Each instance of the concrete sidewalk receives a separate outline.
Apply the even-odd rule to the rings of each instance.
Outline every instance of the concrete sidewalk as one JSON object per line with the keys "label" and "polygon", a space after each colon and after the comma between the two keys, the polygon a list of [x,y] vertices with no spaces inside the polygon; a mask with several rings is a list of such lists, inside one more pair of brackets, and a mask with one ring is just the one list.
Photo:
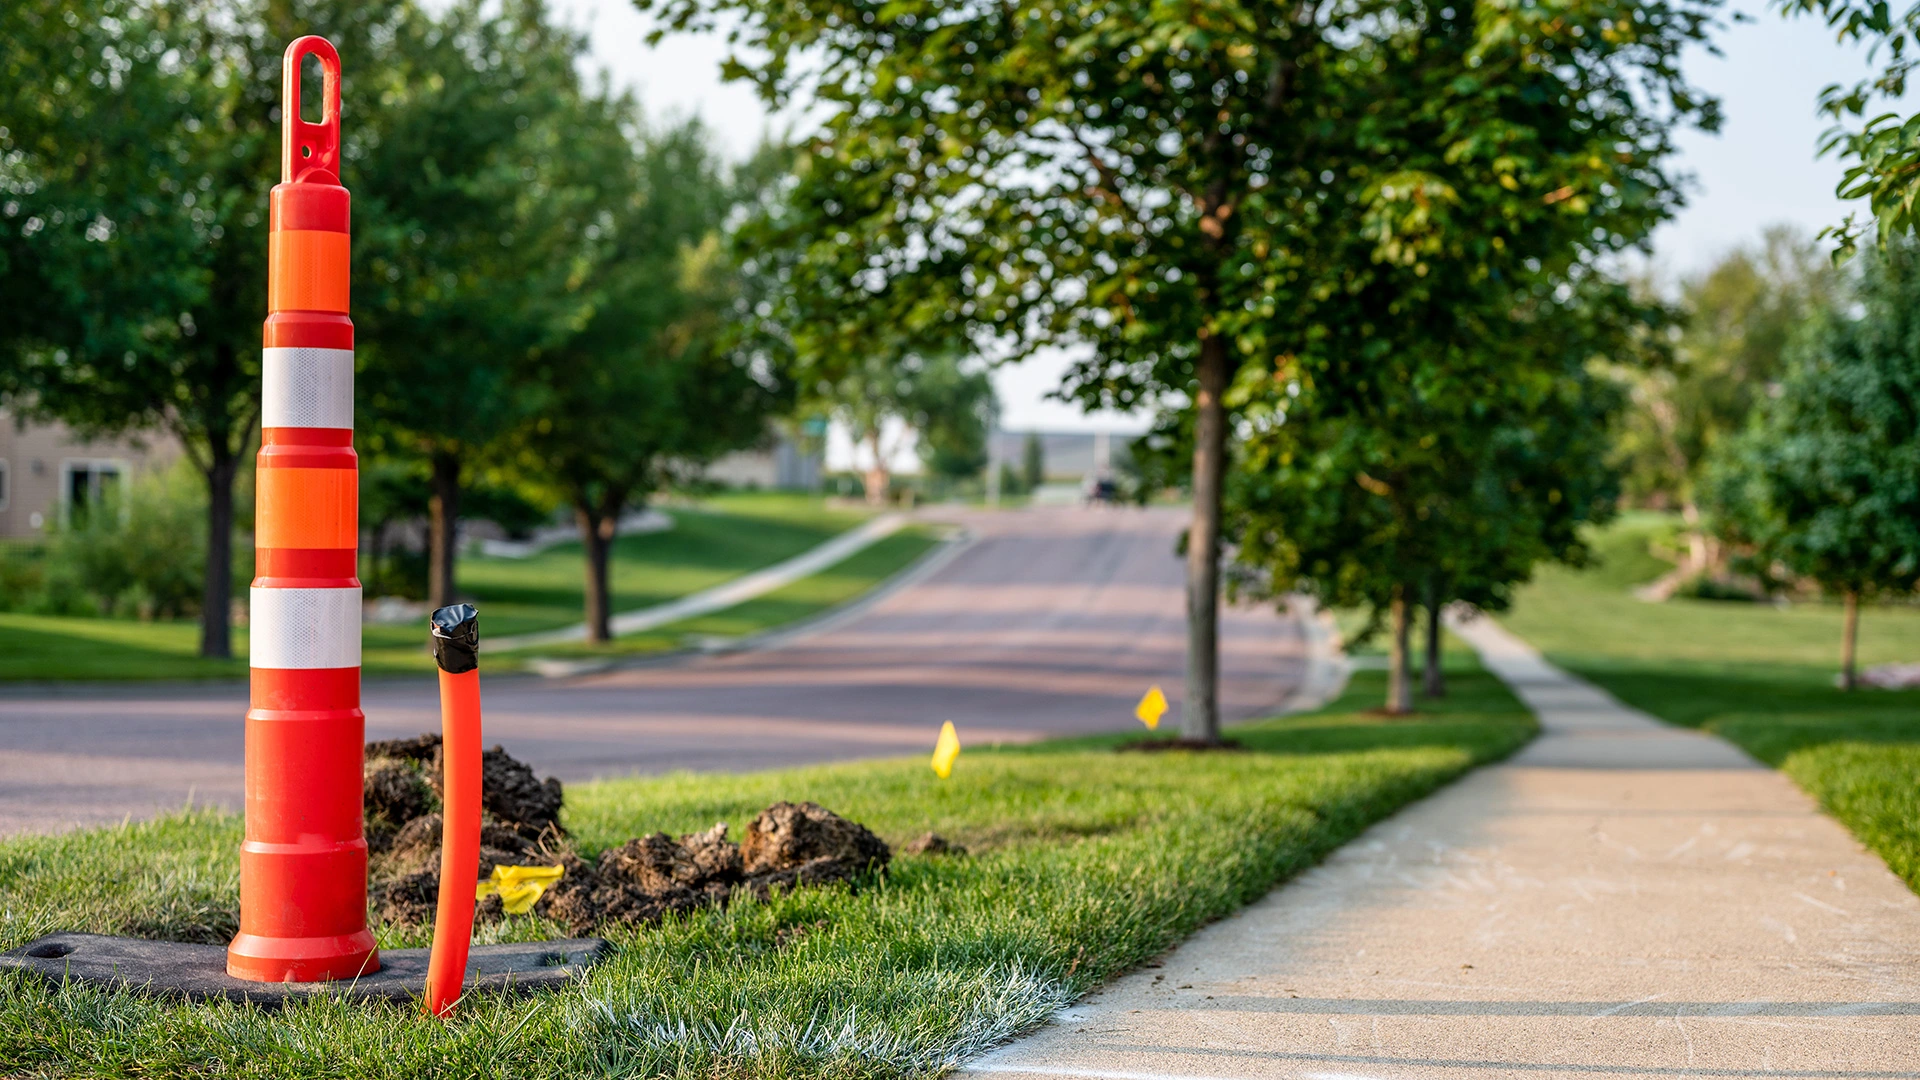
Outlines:
{"label": "concrete sidewalk", "polygon": [[1507,763],[1483,769],[1373,828],[1318,867],[1140,971],[1091,996],[1046,1029],[966,1066],[973,1075],[1138,1080],[1222,1078],[1797,1077],[1920,1077],[1920,900],[1789,781],[1713,737],[1664,725],[1555,668],[1487,618],[1455,628],[1540,716],[1544,734]]}

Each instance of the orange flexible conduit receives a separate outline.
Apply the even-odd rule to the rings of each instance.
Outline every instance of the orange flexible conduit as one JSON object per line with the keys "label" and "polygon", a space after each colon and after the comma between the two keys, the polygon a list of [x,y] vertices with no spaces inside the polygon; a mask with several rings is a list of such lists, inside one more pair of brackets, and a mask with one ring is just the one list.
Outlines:
{"label": "orange flexible conduit", "polygon": [[431,617],[431,645],[438,666],[443,728],[442,759],[444,774],[442,849],[437,911],[426,986],[426,1006],[434,1016],[449,1016],[460,997],[470,948],[475,905],[482,792],[481,759],[481,707],[477,659],[477,612],[471,605],[461,604],[436,610]]}

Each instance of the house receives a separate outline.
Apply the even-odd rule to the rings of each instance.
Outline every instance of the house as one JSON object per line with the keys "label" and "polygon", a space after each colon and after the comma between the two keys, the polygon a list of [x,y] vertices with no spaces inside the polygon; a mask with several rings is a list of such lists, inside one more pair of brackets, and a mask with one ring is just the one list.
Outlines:
{"label": "house", "polygon": [[707,465],[703,472],[704,479],[729,486],[790,491],[815,491],[820,488],[822,468],[820,452],[803,447],[801,442],[782,432],[774,432],[763,447],[724,455]]}
{"label": "house", "polygon": [[24,422],[0,409],[0,539],[27,539],[41,535],[49,524],[62,519],[72,506],[84,507],[105,498],[140,471],[168,466],[180,453],[170,436],[150,434],[91,440],[78,437],[63,424]]}

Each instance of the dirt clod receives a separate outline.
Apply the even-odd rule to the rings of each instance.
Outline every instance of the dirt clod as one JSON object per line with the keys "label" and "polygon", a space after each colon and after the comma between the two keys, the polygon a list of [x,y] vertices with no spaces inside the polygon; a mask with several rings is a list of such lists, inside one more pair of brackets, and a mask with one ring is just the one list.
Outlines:
{"label": "dirt clod", "polygon": [[766,808],[750,824],[740,850],[749,876],[795,868],[822,858],[844,864],[849,875],[888,861],[891,853],[886,844],[864,827],[809,801],[797,804],[783,801]]}
{"label": "dirt clod", "polygon": [[741,880],[745,873],[744,860],[740,847],[727,839],[728,826],[724,823],[717,823],[705,832],[681,837],[680,843],[696,867],[702,880],[729,882]]}
{"label": "dirt clod", "polygon": [[903,847],[903,853],[911,855],[950,856],[964,856],[968,853],[966,847],[953,843],[936,833],[928,832],[918,837]]}
{"label": "dirt clod", "polygon": [[365,758],[370,761],[379,758],[389,758],[437,768],[442,736],[427,733],[411,738],[372,741],[366,744],[364,752]]}
{"label": "dirt clod", "polygon": [[778,803],[755,818],[744,846],[730,842],[724,822],[700,833],[673,838],[664,833],[649,834],[603,852],[596,866],[574,859],[560,883],[543,896],[535,910],[567,925],[574,934],[609,925],[637,925],[655,921],[667,914],[726,904],[738,890],[764,899],[777,890],[852,880],[870,870],[883,869],[890,856],[886,844],[865,828],[814,804]]}
{"label": "dirt clod", "polygon": [[384,851],[401,829],[434,809],[437,800],[419,768],[404,760],[386,757],[367,760],[363,773],[363,801],[369,850]]}
{"label": "dirt clod", "polygon": [[559,829],[559,815],[563,802],[562,784],[558,779],[550,777],[543,781],[537,779],[532,768],[515,759],[498,745],[482,753],[483,809],[505,823],[509,823],[524,834],[531,829],[527,839],[537,839],[542,832]]}
{"label": "dirt clod", "polygon": [[406,874],[377,886],[380,917],[383,922],[395,925],[424,925],[433,923],[436,914],[439,874],[436,868]]}

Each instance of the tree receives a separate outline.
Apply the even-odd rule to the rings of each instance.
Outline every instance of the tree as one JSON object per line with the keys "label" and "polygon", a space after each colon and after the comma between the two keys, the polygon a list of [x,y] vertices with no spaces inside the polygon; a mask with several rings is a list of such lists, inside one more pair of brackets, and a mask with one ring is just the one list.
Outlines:
{"label": "tree", "polygon": [[1228,450],[1225,391],[1242,361],[1291,355],[1336,381],[1366,393],[1369,352],[1324,356],[1321,335],[1345,324],[1347,297],[1384,281],[1409,303],[1439,288],[1430,266],[1445,255],[1469,281],[1569,255],[1569,236],[1602,251],[1637,242],[1679,199],[1661,166],[1675,122],[1715,123],[1714,107],[1679,76],[1678,53],[1711,25],[1713,2],[1590,0],[1548,7],[1440,7],[1408,2],[1120,4],[1040,0],[1003,4],[870,3],[866,0],[638,0],[673,30],[727,24],[740,51],[727,68],[777,103],[803,97],[827,116],[803,159],[788,210],[767,223],[766,246],[797,251],[784,318],[803,356],[869,356],[871,341],[897,331],[967,333],[981,353],[1022,358],[1047,345],[1092,346],[1065,388],[1084,403],[1130,409],[1147,400],[1179,401],[1194,414],[1188,564],[1189,651],[1183,725],[1189,738],[1217,740],[1217,622],[1221,486]]}
{"label": "tree", "polygon": [[968,371],[958,356],[948,352],[924,353],[897,340],[889,350],[877,352],[843,368],[837,379],[813,391],[847,429],[856,446],[865,446],[871,461],[864,478],[867,501],[874,505],[885,504],[891,482],[891,462],[907,435],[917,436],[923,460],[932,465],[943,454],[953,455],[954,467],[971,476],[986,462],[985,441],[996,410],[990,378],[982,371]]}
{"label": "tree", "polygon": [[1605,278],[1588,277],[1563,290],[1551,279],[1459,316],[1478,316],[1454,338],[1419,335],[1409,326],[1401,352],[1381,365],[1385,391],[1362,406],[1318,392],[1291,370],[1247,365],[1231,394],[1248,431],[1229,487],[1228,535],[1236,540],[1243,589],[1256,595],[1303,591],[1325,605],[1368,609],[1368,634],[1385,622],[1389,633],[1388,713],[1411,709],[1410,636],[1415,606],[1428,610],[1428,691],[1444,694],[1438,661],[1438,614],[1456,599],[1498,611],[1540,560],[1580,563],[1587,553],[1579,529],[1610,517],[1619,485],[1605,453],[1620,395],[1590,369],[1597,358],[1621,360],[1641,343],[1647,311]]}
{"label": "tree", "polygon": [[1613,372],[1629,391],[1633,406],[1624,413],[1616,452],[1626,470],[1626,490],[1634,500],[1678,506],[1688,530],[1688,559],[1657,587],[1664,593],[1713,568],[1720,560],[1701,518],[1695,491],[1711,448],[1744,428],[1752,411],[1782,374],[1789,337],[1811,316],[1834,299],[1838,275],[1812,242],[1787,226],[1768,228],[1759,246],[1735,249],[1702,275],[1683,283],[1672,354],[1662,362],[1619,366]]}
{"label": "tree", "polygon": [[[1385,622],[1390,646],[1387,712],[1401,714],[1412,707],[1409,639],[1415,606],[1427,608],[1429,642],[1437,642],[1437,616],[1451,601],[1464,600],[1493,611],[1503,607],[1537,562],[1549,559],[1579,564],[1587,554],[1578,527],[1610,518],[1615,476],[1604,466],[1606,389],[1569,372],[1540,401],[1510,409],[1509,415],[1428,416],[1420,432],[1402,435],[1362,417],[1317,418],[1309,410],[1250,442],[1230,498],[1230,534],[1238,540],[1237,561],[1260,572],[1259,593],[1305,592],[1327,606],[1361,607],[1370,612],[1369,631]],[[1430,647],[1427,662],[1429,694],[1443,694],[1436,649]]]}
{"label": "tree", "polygon": [[909,423],[917,435],[917,453],[930,474],[951,479],[964,479],[979,475],[989,462],[988,441],[997,421],[998,405],[991,379],[985,370],[968,367],[949,358],[929,366],[915,381]]}
{"label": "tree", "polygon": [[429,476],[429,603],[454,603],[458,527],[463,489],[475,466],[502,455],[507,434],[551,403],[527,392],[520,374],[571,335],[591,310],[590,281],[600,254],[593,185],[573,168],[584,108],[576,62],[585,46],[578,34],[553,26],[539,0],[512,0],[500,5],[462,0],[437,17],[409,8],[381,65],[363,65],[352,91],[344,170],[355,200],[355,311],[362,356],[357,388],[366,444],[372,452],[424,459]]}
{"label": "tree", "polygon": [[580,166],[598,178],[600,239],[607,247],[595,273],[592,311],[577,333],[544,352],[517,387],[546,406],[522,420],[512,437],[516,463],[529,480],[553,490],[575,512],[585,555],[585,620],[590,642],[611,637],[610,553],[621,515],[662,484],[676,467],[691,467],[764,438],[768,415],[786,396],[775,372],[755,369],[752,356],[732,347],[727,328],[739,290],[720,233],[734,198],[698,121],[641,137],[638,153],[632,143],[637,126],[630,99],[595,102],[572,135]]}
{"label": "tree", "polygon": [[1044,444],[1037,432],[1029,432],[1023,441],[1022,456],[1022,481],[1026,490],[1031,491],[1038,489],[1045,481],[1046,472]]}
{"label": "tree", "polygon": [[1841,596],[1845,607],[1841,665],[1841,687],[1854,688],[1858,609],[1862,600],[1913,593],[1920,574],[1920,244],[1897,236],[1867,258],[1859,290],[1862,312],[1856,317],[1831,309],[1821,314],[1789,351],[1787,369],[1773,396],[1761,400],[1748,429],[1716,450],[1709,490],[1715,521],[1726,541],[1751,547],[1762,571],[1776,564]]}
{"label": "tree", "polygon": [[[1841,42],[1867,45],[1869,60],[1885,62],[1877,73],[1850,86],[1830,83],[1819,95],[1819,109],[1835,122],[1821,141],[1820,154],[1835,153],[1852,161],[1835,190],[1840,199],[1868,198],[1877,240],[1883,246],[1895,235],[1910,234],[1916,226],[1915,200],[1920,197],[1920,114],[1904,117],[1897,111],[1882,112],[1869,118],[1867,113],[1883,100],[1890,107],[1905,98],[1908,74],[1920,56],[1920,8],[1910,7],[1902,14],[1881,0],[1781,0],[1779,7],[1787,18],[1808,15],[1822,20]],[[1836,257],[1852,253],[1865,227],[1850,213],[1843,222],[1822,232],[1839,240]]]}
{"label": "tree", "polygon": [[26,0],[0,10],[0,221],[0,292],[19,299],[0,328],[0,395],[24,415],[61,420],[90,435],[156,427],[174,435],[208,487],[200,652],[209,658],[230,656],[235,479],[245,465],[258,421],[260,323],[265,314],[267,189],[279,179],[281,48],[317,25],[352,42],[376,40],[396,8],[339,3],[214,3],[209,0]]}

